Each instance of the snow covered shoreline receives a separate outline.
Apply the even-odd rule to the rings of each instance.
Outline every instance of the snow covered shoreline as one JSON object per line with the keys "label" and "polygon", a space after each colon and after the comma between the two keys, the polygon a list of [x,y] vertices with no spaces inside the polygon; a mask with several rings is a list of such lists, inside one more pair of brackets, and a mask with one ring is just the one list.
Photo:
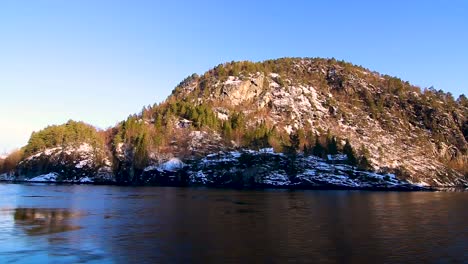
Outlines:
{"label": "snow covered shoreline", "polygon": [[170,158],[163,162],[149,166],[134,176],[133,181],[119,181],[111,171],[106,171],[104,176],[98,172],[77,174],[71,177],[65,173],[52,172],[45,174],[29,176],[29,177],[0,174],[0,181],[20,183],[84,184],[143,186],[182,186],[248,189],[278,189],[363,190],[394,191],[427,191],[433,189],[429,186],[425,186],[398,179],[394,174],[363,171],[347,164],[344,157],[328,157],[324,159],[313,156],[307,156],[299,155],[293,158],[281,153],[276,153],[271,149],[263,149],[258,151],[248,150],[213,153],[200,159],[183,161],[175,157]]}
{"label": "snow covered shoreline", "polygon": [[226,189],[249,190],[306,190],[341,191],[368,191],[391,192],[398,192],[443,191],[468,191],[468,189],[463,187],[455,188],[424,187],[418,186],[410,186],[380,187],[359,187],[336,186],[332,185],[328,186],[296,186],[298,185],[290,186],[269,186],[267,185],[263,186],[237,187],[217,185],[205,185],[201,184],[185,185],[173,185],[135,184],[124,184],[112,182],[92,182],[70,181],[42,181],[20,180],[0,180],[0,183],[13,184],[34,184],[57,185],[93,185],[100,186],[98,185],[115,186],[140,187],[165,187],[188,188],[203,188]]}

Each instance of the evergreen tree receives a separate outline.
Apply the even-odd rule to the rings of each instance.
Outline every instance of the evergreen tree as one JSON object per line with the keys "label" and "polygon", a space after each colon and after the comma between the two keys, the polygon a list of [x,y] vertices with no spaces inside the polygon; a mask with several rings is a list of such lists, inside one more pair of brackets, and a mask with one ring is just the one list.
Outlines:
{"label": "evergreen tree", "polygon": [[337,141],[335,136],[327,136],[327,150],[328,154],[332,154],[333,155],[338,154],[338,146]]}
{"label": "evergreen tree", "polygon": [[142,133],[142,134],[138,136],[135,143],[134,158],[134,164],[135,168],[141,170],[145,168],[147,166],[148,162],[148,153],[149,143],[148,138],[146,133]]}
{"label": "evergreen tree", "polygon": [[303,147],[303,151],[304,155],[308,156],[309,155],[311,154],[311,151],[307,144],[304,144]]}
{"label": "evergreen tree", "polygon": [[232,137],[232,131],[231,122],[227,121],[223,123],[223,128],[222,126],[223,134],[224,136],[229,139]]}
{"label": "evergreen tree", "polygon": [[270,131],[269,130],[265,123],[265,122],[262,121],[257,128],[247,136],[250,140],[250,145],[255,148],[258,149],[270,147],[269,140]]}
{"label": "evergreen tree", "polygon": [[299,133],[295,132],[294,132],[289,135],[290,140],[290,143],[291,149],[295,152],[299,149],[300,145],[300,137]]}
{"label": "evergreen tree", "polygon": [[345,144],[343,148],[343,153],[347,155],[348,161],[349,164],[354,166],[357,165],[357,160],[355,152],[350,143],[348,139],[347,139]]}
{"label": "evergreen tree", "polygon": [[268,141],[268,136],[266,133],[265,135],[254,138],[251,144],[253,148],[257,149],[257,150],[270,147],[269,140]]}
{"label": "evergreen tree", "polygon": [[326,154],[326,150],[325,149],[321,143],[318,136],[315,139],[315,143],[312,151],[314,156],[316,156],[324,158]]}
{"label": "evergreen tree", "polygon": [[27,145],[24,148],[24,153],[25,157],[41,151],[47,148],[60,147],[65,147],[71,145],[75,145],[83,143],[88,143],[94,147],[103,146],[104,144],[104,139],[93,126],[81,122],[77,122],[70,120],[66,124],[58,126],[57,125],[49,126],[38,132],[32,133]]}
{"label": "evergreen tree", "polygon": [[372,167],[370,162],[368,158],[370,155],[370,153],[368,149],[363,145],[361,145],[361,147],[359,151],[358,166],[361,169],[366,170],[370,170]]}

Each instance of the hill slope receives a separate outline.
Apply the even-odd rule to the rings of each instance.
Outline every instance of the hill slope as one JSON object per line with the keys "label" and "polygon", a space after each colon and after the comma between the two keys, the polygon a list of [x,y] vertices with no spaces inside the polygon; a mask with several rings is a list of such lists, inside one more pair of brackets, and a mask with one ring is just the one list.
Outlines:
{"label": "hill slope", "polygon": [[[332,59],[286,58],[258,63],[246,62],[233,62],[219,65],[200,76],[194,74],[179,84],[165,102],[144,108],[140,114],[131,116],[113,128],[103,133],[104,146],[113,179],[121,183],[145,183],[160,178],[176,177],[180,182],[187,182],[210,166],[202,162],[208,155],[222,151],[217,157],[223,161],[230,152],[245,149],[259,150],[272,147],[276,153],[285,153],[285,160],[276,162],[294,162],[298,160],[307,164],[314,164],[308,157],[312,155],[333,167],[331,171],[338,173],[341,165],[348,166],[346,175],[352,178],[359,171],[375,171],[385,175],[396,174],[399,180],[434,186],[459,186],[468,184],[468,100],[462,95],[457,101],[450,94],[430,89],[424,91],[397,78],[379,74],[358,66]],[[288,171],[284,171],[285,182],[290,182],[321,164],[306,168],[300,164]],[[161,166],[175,157],[183,161],[185,165],[176,170],[164,170]],[[250,168],[245,162],[235,161],[236,166],[225,164],[236,176]],[[251,177],[241,182],[264,183],[270,180],[257,181]],[[16,174],[31,175],[30,171],[22,169]],[[276,159],[274,154],[266,154],[268,162]],[[30,143],[25,148],[32,156]],[[338,161],[334,157],[344,154]]]}

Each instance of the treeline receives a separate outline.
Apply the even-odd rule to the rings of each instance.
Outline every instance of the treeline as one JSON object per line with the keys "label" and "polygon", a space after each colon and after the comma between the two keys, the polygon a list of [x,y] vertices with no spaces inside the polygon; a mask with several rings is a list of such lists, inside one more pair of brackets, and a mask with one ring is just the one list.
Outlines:
{"label": "treeline", "polygon": [[[466,105],[466,96],[463,94],[456,100],[451,93],[436,89],[432,87],[424,89],[412,85],[408,82],[404,81],[397,77],[372,72],[364,67],[332,58],[328,59],[320,58],[286,58],[277,59],[260,62],[242,61],[220,64],[206,72],[201,76],[194,74],[186,78],[179,86],[183,86],[189,82],[198,79],[200,83],[215,84],[208,81],[224,81],[229,76],[245,77],[258,72],[268,75],[270,73],[276,73],[297,83],[306,84],[320,84],[334,88],[355,87],[358,83],[353,82],[355,77],[366,81],[376,87],[384,89],[386,93],[378,94],[377,101],[370,102],[368,95],[364,94],[357,94],[368,103],[373,104],[377,107],[385,103],[381,101],[385,99],[389,100],[395,96],[400,99],[407,99],[413,93],[427,95],[423,99],[435,104],[442,102],[447,106],[462,105]],[[308,61],[312,64],[306,68],[295,67],[303,61]],[[361,92],[365,90],[357,88],[355,92]],[[330,72],[323,72],[318,69],[325,69]],[[339,89],[333,92],[339,92]],[[333,87],[335,85],[340,87]]]}
{"label": "treeline", "polygon": [[94,147],[103,146],[104,144],[104,138],[98,134],[96,128],[83,122],[78,122],[70,120],[66,124],[49,126],[38,132],[33,132],[27,144],[23,149],[25,157],[52,147],[64,147],[84,143],[84,142],[88,143]]}
{"label": "treeline", "polygon": [[313,133],[312,127],[301,128],[289,134],[284,130],[263,121],[253,126],[243,112],[231,111],[226,120],[218,118],[216,113],[211,106],[204,103],[197,104],[184,100],[169,100],[160,104],[143,108],[140,114],[130,116],[111,131],[112,149],[115,155],[122,151],[122,147],[124,146],[129,158],[127,166],[131,166],[131,170],[140,171],[153,162],[150,154],[155,153],[163,154],[168,152],[177,155],[183,158],[191,155],[188,142],[190,131],[205,131],[221,135],[227,147],[234,141],[237,148],[244,148],[257,149],[272,147],[278,152],[293,154],[302,153],[306,155],[313,155],[326,158],[328,154],[334,155],[341,153],[348,155],[349,164],[365,169],[370,169],[370,164],[368,160],[367,151],[355,151],[349,142],[342,144],[345,140],[338,139],[329,132]]}
{"label": "treeline", "polygon": [[106,133],[97,131],[96,128],[83,122],[78,122],[70,120],[66,124],[49,126],[44,129],[37,132],[33,132],[26,146],[9,154],[5,159],[0,159],[0,173],[5,173],[14,171],[22,160],[30,156],[45,150],[46,148],[77,146],[83,143],[88,143],[94,148],[100,148],[104,152],[106,148],[105,143]]}
{"label": "treeline", "polygon": [[[392,117],[396,116],[412,124],[431,131],[438,137],[443,139],[443,133],[440,128],[437,118],[433,118],[434,115],[442,115],[447,112],[452,112],[457,109],[465,109],[466,117],[467,99],[463,93],[456,100],[450,92],[444,92],[433,87],[422,89],[396,77],[372,72],[365,68],[347,62],[334,59],[310,58],[282,58],[274,60],[268,60],[261,62],[240,61],[221,64],[211,69],[200,76],[194,74],[186,78],[173,92],[177,99],[181,99],[180,95],[182,88],[192,82],[196,82],[195,92],[190,93],[191,99],[195,100],[199,97],[206,98],[212,93],[219,82],[223,82],[230,76],[244,78],[259,72],[266,76],[270,73],[276,73],[281,75],[274,80],[282,86],[288,85],[286,79],[292,84],[307,84],[324,91],[333,93],[333,98],[324,103],[329,107],[334,107],[338,105],[349,105],[350,110],[357,107],[367,110],[371,118],[375,119],[385,128],[390,130],[394,129]],[[467,139],[468,135],[466,122],[461,122],[460,128]],[[305,60],[309,63],[306,67],[299,67]],[[342,117],[346,120],[346,113],[339,113]],[[368,84],[363,86],[362,79]]]}
{"label": "treeline", "polygon": [[129,116],[126,120],[119,123],[117,127],[111,131],[112,141],[112,150],[115,152],[120,151],[119,146],[124,143],[132,154],[133,161],[135,168],[140,169],[144,168],[150,161],[149,156],[150,153],[161,153],[173,151],[171,145],[176,144],[179,150],[184,147],[183,141],[188,140],[187,135],[183,136],[180,134],[194,130],[210,129],[213,131],[220,131],[222,124],[212,109],[209,105],[201,104],[196,105],[183,101],[177,101],[173,100],[149,107],[144,107],[140,114]]}
{"label": "treeline", "polygon": [[301,153],[307,156],[313,155],[322,158],[327,159],[329,155],[346,154],[348,164],[364,170],[368,170],[372,168],[369,158],[369,152],[363,145],[357,150],[353,147],[348,139],[345,140],[332,135],[330,131],[319,134],[311,129],[307,129],[300,128],[294,131],[290,134],[279,132],[276,128],[269,129],[263,121],[256,129],[247,132],[246,136],[247,140],[245,146],[251,148],[258,149],[272,147],[277,151],[290,155],[295,155]]}
{"label": "treeline", "polygon": [[[195,92],[189,94],[195,99],[199,97],[207,98],[214,90],[218,83],[226,80],[228,76],[247,77],[258,72],[262,73],[266,76],[270,73],[277,73],[281,75],[274,80],[282,86],[288,85],[284,80],[288,80],[290,84],[307,84],[325,91],[333,92],[333,98],[324,103],[329,107],[347,104],[350,110],[357,107],[367,110],[371,118],[375,119],[386,129],[392,131],[394,127],[392,117],[396,116],[421,128],[430,130],[438,138],[444,140],[444,131],[440,130],[439,120],[445,112],[452,112],[457,109],[467,109],[467,97],[462,94],[456,100],[450,92],[445,92],[432,88],[422,89],[396,77],[372,72],[365,68],[347,62],[334,59],[310,58],[283,58],[258,62],[243,61],[220,64],[200,76],[195,74],[186,78],[172,93],[178,98],[182,88],[195,81],[197,83]],[[462,121],[459,128],[468,139],[468,123]],[[309,63],[306,67],[296,67],[305,61]],[[346,113],[338,113],[345,121],[347,117]],[[355,80],[364,80],[369,86],[365,87],[361,82]],[[461,148],[461,142],[451,142]],[[433,118],[438,114],[440,118]]]}
{"label": "treeline", "polygon": [[[369,72],[366,68],[333,59],[312,59],[310,69],[297,67],[304,59],[288,58],[255,63],[247,61],[225,63],[217,66],[200,76],[193,74],[181,82],[165,102],[142,108],[141,113],[130,116],[115,127],[104,132],[99,132],[93,127],[81,122],[70,121],[60,126],[52,126],[32,134],[27,145],[4,160],[0,160],[0,165],[3,171],[10,169],[21,159],[48,148],[78,144],[86,142],[94,146],[108,146],[116,156],[123,145],[130,158],[129,162],[134,169],[141,170],[151,163],[152,153],[169,153],[177,151],[177,156],[186,151],[189,156],[188,147],[189,133],[194,130],[220,134],[227,146],[234,142],[235,147],[256,149],[272,147],[278,152],[282,152],[292,155],[299,153],[325,158],[329,155],[347,154],[349,164],[365,169],[370,169],[369,151],[362,146],[357,148],[348,141],[337,137],[328,132],[305,125],[289,133],[285,131],[283,123],[274,125],[264,121],[256,121],[258,117],[238,109],[230,109],[226,119],[218,118],[215,105],[208,100],[219,81],[224,81],[230,76],[244,77],[259,72],[266,76],[270,73],[277,73],[281,76],[275,80],[283,86],[289,84],[286,80],[325,89],[324,91],[333,93],[333,97],[324,103],[329,109],[339,105],[341,110],[337,115],[337,119],[342,118],[345,123],[348,115],[342,110],[348,107],[350,112],[355,107],[367,110],[371,118],[381,123],[382,127],[390,131],[394,130],[393,116],[430,131],[439,140],[453,144],[463,151],[468,136],[468,124],[466,120],[468,105],[468,99],[462,94],[456,101],[451,94],[431,88],[422,90],[398,78]],[[458,109],[465,109],[459,125],[465,138],[465,142],[455,141],[445,134],[444,128],[440,130],[439,117],[443,119],[445,112],[455,116]],[[369,89],[363,89],[363,85],[355,82],[355,76],[364,81],[383,92],[375,92]],[[193,84],[195,92],[180,97],[182,90]],[[466,168],[466,163],[446,162],[452,166]]]}

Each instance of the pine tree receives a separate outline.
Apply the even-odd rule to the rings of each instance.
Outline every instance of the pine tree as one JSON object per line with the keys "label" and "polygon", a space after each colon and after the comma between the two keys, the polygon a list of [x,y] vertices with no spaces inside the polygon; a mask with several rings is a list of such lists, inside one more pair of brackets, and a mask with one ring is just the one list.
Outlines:
{"label": "pine tree", "polygon": [[307,145],[308,144],[304,144],[303,147],[303,151],[304,155],[308,156],[309,155],[311,154],[311,151]]}
{"label": "pine tree", "polygon": [[326,154],[326,150],[325,149],[321,143],[318,136],[315,139],[315,143],[312,151],[314,156],[316,156],[324,158]]}
{"label": "pine tree", "polygon": [[290,139],[290,143],[291,149],[295,152],[299,149],[300,145],[300,137],[299,133],[295,132],[296,133],[291,133],[289,137]]}
{"label": "pine tree", "polygon": [[343,153],[347,155],[348,161],[349,164],[354,166],[357,165],[357,160],[355,152],[352,147],[348,139],[347,139],[345,144],[343,148]]}
{"label": "pine tree", "polygon": [[369,150],[363,145],[361,145],[361,147],[359,151],[358,167],[361,169],[366,170],[368,170],[372,168],[371,164],[368,158],[370,154]]}
{"label": "pine tree", "polygon": [[225,122],[224,122],[222,127],[223,133],[224,136],[229,139],[232,137],[232,131],[231,122],[227,121]]}
{"label": "pine tree", "polygon": [[328,154],[336,155],[338,152],[338,146],[337,141],[335,136],[330,136],[328,137],[327,138],[327,150]]}
{"label": "pine tree", "polygon": [[134,164],[135,168],[140,170],[145,168],[148,162],[148,149],[149,145],[148,138],[145,132],[144,134],[139,135],[135,143]]}

